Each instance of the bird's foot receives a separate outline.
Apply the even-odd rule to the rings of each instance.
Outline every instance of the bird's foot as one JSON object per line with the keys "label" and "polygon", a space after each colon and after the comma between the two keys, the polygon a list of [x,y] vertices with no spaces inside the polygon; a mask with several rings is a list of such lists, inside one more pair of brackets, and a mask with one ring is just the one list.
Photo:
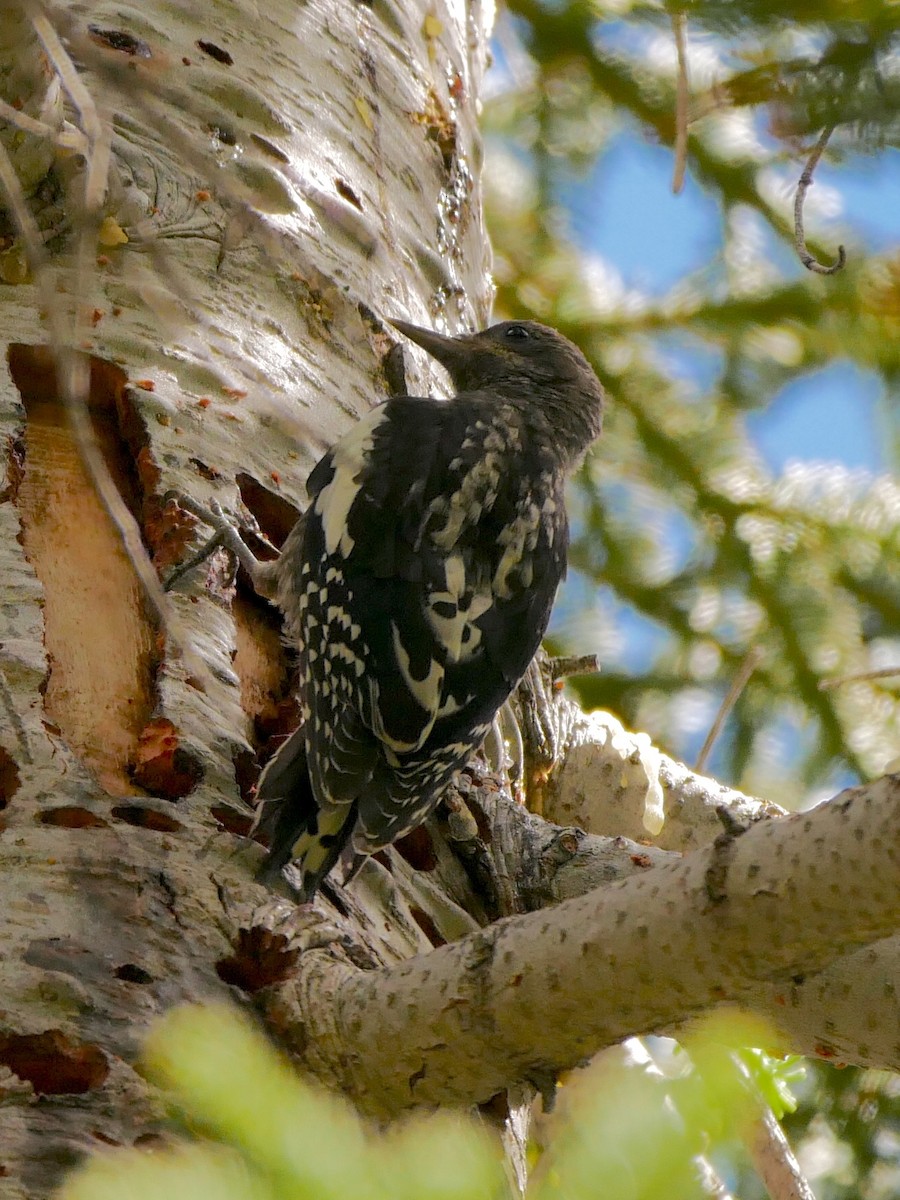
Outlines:
{"label": "bird's foot", "polygon": [[[173,570],[163,584],[164,590],[169,591],[179,579],[202,563],[217,549],[223,548],[229,551],[246,572],[258,594],[271,600],[274,594],[274,580],[271,562],[263,562],[257,558],[244,539],[236,523],[226,514],[216,500],[212,500],[209,509],[183,493],[171,491],[164,498],[165,502],[173,501],[214,530],[213,536],[201,545],[198,550]],[[253,534],[267,544],[267,540],[258,529],[254,529]]]}

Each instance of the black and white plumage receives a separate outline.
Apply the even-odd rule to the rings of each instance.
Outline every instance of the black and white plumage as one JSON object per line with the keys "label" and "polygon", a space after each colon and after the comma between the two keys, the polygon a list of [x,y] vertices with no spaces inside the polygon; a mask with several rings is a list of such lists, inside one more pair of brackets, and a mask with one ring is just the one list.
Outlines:
{"label": "black and white plumage", "polygon": [[307,481],[311,506],[286,543],[277,568],[277,600],[286,614],[289,636],[299,644],[302,726],[279,751],[259,780],[260,828],[270,835],[269,875],[293,858],[302,871],[302,895],[309,900],[341,854],[368,855],[417,827],[435,808],[456,773],[479,747],[501,705],[521,678],[540,644],[566,564],[568,533],[564,497],[565,480],[600,432],[603,395],[598,379],[579,350],[560,333],[534,322],[509,322],[454,339],[398,321],[394,325],[446,367],[458,392],[450,401],[405,396],[390,399],[363,418],[316,466]]}

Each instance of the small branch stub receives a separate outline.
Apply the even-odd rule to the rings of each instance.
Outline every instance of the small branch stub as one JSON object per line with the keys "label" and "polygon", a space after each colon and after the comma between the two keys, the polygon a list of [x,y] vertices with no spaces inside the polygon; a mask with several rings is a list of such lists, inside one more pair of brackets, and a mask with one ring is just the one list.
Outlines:
{"label": "small branch stub", "polygon": [[599,673],[600,669],[599,659],[596,654],[587,654],[585,655],[572,655],[555,657],[550,659],[550,673],[554,685],[558,684],[563,680],[574,676]]}
{"label": "small branch stub", "polygon": [[722,702],[694,765],[694,770],[699,773],[705,769],[711,751],[730,713],[749,681],[753,673],[763,656],[760,646],[753,646],[742,662]]}

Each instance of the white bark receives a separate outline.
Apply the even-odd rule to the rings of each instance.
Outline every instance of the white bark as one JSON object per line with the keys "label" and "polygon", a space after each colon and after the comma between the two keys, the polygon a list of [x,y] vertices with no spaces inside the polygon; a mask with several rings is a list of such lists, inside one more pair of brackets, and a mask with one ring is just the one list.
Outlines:
{"label": "white bark", "polygon": [[551,820],[564,825],[574,825],[607,837],[620,835],[640,840],[650,837],[659,848],[684,852],[707,844],[723,830],[716,810],[723,805],[735,821],[747,823],[784,814],[780,806],[756,799],[700,775],[653,749],[645,735],[630,734],[611,714],[596,712],[587,715],[573,705],[557,705],[566,755],[546,788],[543,813]]}
{"label": "white bark", "polygon": [[366,1108],[384,1116],[411,1106],[484,1101],[516,1079],[546,1085],[555,1075],[630,1034],[668,1031],[723,1002],[760,1007],[776,1026],[784,1005],[803,1007],[801,976],[819,974],[818,1000],[826,994],[825,971],[864,944],[873,967],[866,972],[870,999],[860,1016],[810,1050],[831,1057],[896,1068],[899,975],[874,976],[888,965],[878,951],[897,929],[900,883],[899,776],[846,792],[809,813],[757,823],[747,831],[546,910],[511,918],[397,967],[360,971],[343,954],[308,942],[297,974],[271,1002],[317,1070],[333,1077]]}
{"label": "white bark", "polygon": [[[0,1142],[5,1196],[48,1196],[70,1154],[91,1144],[90,1130],[123,1143],[152,1132],[162,1113],[133,1065],[145,1027],[173,1002],[219,998],[228,990],[215,968],[230,952],[232,896],[262,897],[240,843],[221,826],[241,814],[234,760],[249,753],[253,716],[271,716],[283,698],[285,666],[270,620],[250,603],[235,604],[220,561],[186,581],[171,602],[165,640],[80,461],[52,371],[35,348],[52,341],[95,355],[89,392],[118,481],[126,483],[149,548],[163,570],[184,551],[184,522],[160,501],[170,487],[236,509],[239,476],[299,511],[309,468],[323,450],[385,391],[383,314],[483,324],[489,309],[488,255],[481,220],[475,111],[485,52],[486,18],[477,2],[444,4],[426,29],[419,4],[219,3],[178,6],[151,2],[127,10],[104,3],[55,10],[53,23],[82,70],[60,85],[65,55],[33,34],[32,10],[3,4],[0,85],[4,101],[59,132],[64,89],[70,128],[57,138],[18,126],[1,140],[48,255],[32,282],[6,260],[0,302],[9,369],[0,369],[0,443],[6,456],[0,498],[0,798],[3,808],[0,1061],[10,1068]],[[428,948],[428,939],[407,911],[391,922],[377,916],[393,959]],[[99,213],[83,215],[84,182],[103,178],[103,132],[113,128],[108,188]],[[441,387],[417,354],[409,378],[421,389]],[[444,902],[460,933],[474,926],[461,908]],[[39,188],[51,161],[55,178]]]}
{"label": "white bark", "polygon": [[798,1163],[779,1123],[771,1110],[767,1110],[757,1124],[755,1136],[750,1148],[754,1165],[772,1200],[817,1200]]}

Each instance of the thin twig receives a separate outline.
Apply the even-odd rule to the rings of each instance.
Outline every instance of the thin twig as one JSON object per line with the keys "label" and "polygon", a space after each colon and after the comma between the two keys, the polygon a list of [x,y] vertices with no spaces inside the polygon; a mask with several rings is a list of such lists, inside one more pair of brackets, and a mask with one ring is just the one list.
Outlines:
{"label": "thin twig", "polygon": [[767,1109],[753,1127],[747,1146],[755,1168],[772,1200],[817,1200],[794,1155],[780,1124],[771,1110]]}
{"label": "thin twig", "polygon": [[697,1156],[694,1160],[702,1193],[711,1200],[734,1200],[733,1195],[728,1188],[725,1182],[716,1170],[708,1158],[704,1156]]}
{"label": "thin twig", "polygon": [[835,126],[831,125],[824,129],[801,175],[796,191],[794,203],[794,241],[798,256],[805,267],[812,272],[827,275],[835,274],[844,268],[846,261],[845,249],[843,245],[838,246],[836,262],[829,266],[820,263],[809,251],[806,245],[803,218],[803,208],[807,191],[813,181],[813,174],[823,153]]}
{"label": "thin twig", "polygon": [[78,111],[83,131],[90,142],[96,142],[102,134],[102,127],[92,98],[57,33],[47,17],[42,13],[36,13],[31,18],[33,28],[58,76],[63,87],[68,93],[73,104]]}
{"label": "thin twig", "polygon": [[762,657],[762,649],[755,645],[745,657],[738,670],[727,693],[722,702],[693,768],[698,773],[704,769],[713,745],[721,732],[729,714],[743,691]]}
{"label": "thin twig", "polygon": [[15,108],[5,100],[0,99],[0,119],[23,131],[51,141],[56,145],[86,155],[88,143],[83,133],[71,125],[58,130],[44,121],[38,120]]}
{"label": "thin twig", "polygon": [[4,145],[0,141],[0,194],[5,195],[7,207],[19,232],[31,272],[36,278],[38,265],[44,261],[43,240],[37,225],[32,218],[18,177]]}
{"label": "thin twig", "polygon": [[900,676],[900,666],[896,666],[825,678],[819,681],[818,687],[820,691],[831,690],[847,683],[895,677]]}
{"label": "thin twig", "polygon": [[687,165],[689,86],[687,47],[687,20],[684,12],[674,12],[671,17],[677,57],[676,99],[675,114],[675,157],[672,186],[673,193],[678,194],[682,191]]}
{"label": "thin twig", "polygon": [[599,658],[595,653],[586,655],[572,655],[552,657],[549,661],[551,678],[554,683],[564,679],[580,675],[595,674],[600,672]]}

